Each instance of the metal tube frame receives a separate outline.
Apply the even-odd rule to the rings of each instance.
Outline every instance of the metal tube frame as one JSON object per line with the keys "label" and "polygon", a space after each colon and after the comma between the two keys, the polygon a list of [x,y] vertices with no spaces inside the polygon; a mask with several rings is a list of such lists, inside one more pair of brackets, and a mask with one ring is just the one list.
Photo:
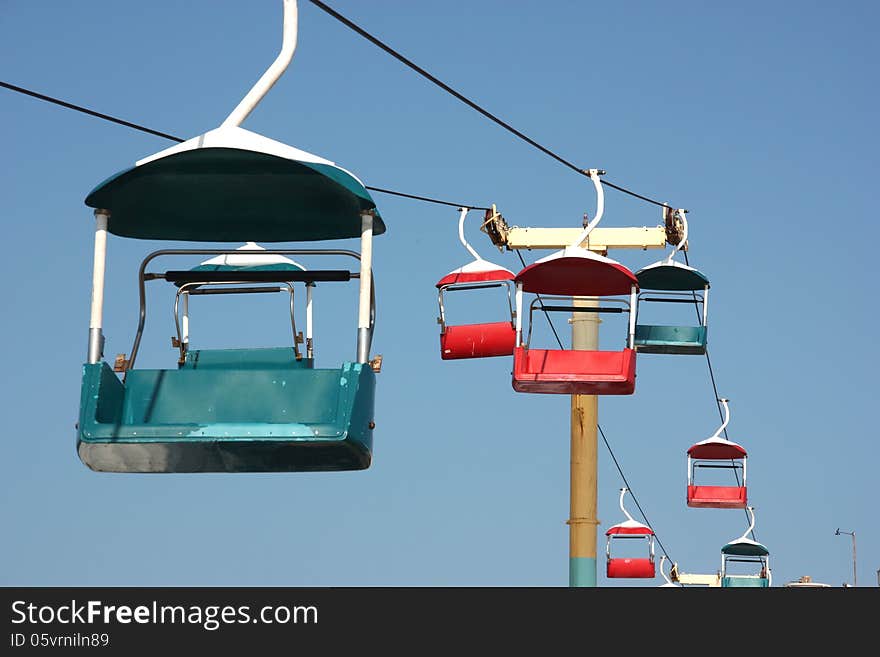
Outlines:
{"label": "metal tube frame", "polygon": [[[643,302],[688,303],[696,303],[700,308],[700,326],[704,327],[707,326],[708,314],[708,298],[709,288],[707,285],[701,294],[694,291],[682,291],[678,292],[666,291],[643,290],[638,295],[638,301],[640,305]],[[668,299],[658,299],[646,298],[646,295],[669,297]],[[636,321],[638,321],[638,311],[636,314]]]}
{"label": "metal tube frame", "polygon": [[700,485],[696,483],[696,468],[719,468],[726,469],[741,470],[742,474],[742,482],[738,485],[744,488],[747,484],[747,456],[740,459],[730,459],[730,463],[721,464],[712,459],[698,459],[688,456],[687,463],[688,472],[687,473],[688,485]]}
{"label": "metal tube frame", "polygon": [[[281,282],[278,287],[238,288],[221,288],[209,291],[214,294],[238,294],[280,292],[286,289],[289,291],[289,309],[293,338],[293,347],[296,360],[301,360],[302,356],[298,347],[294,308],[294,286],[289,282]],[[180,355],[179,363],[183,365],[188,349],[188,332],[185,340],[182,334],[179,313],[179,303],[181,295],[189,296],[191,288],[195,288],[207,285],[230,285],[245,284],[245,281],[225,281],[221,283],[206,281],[200,282],[191,282],[183,284],[177,290],[173,307],[173,311]]]}
{"label": "metal tube frame", "polygon": [[312,283],[306,283],[306,352],[307,358],[312,359],[314,358],[313,334],[313,290],[316,284]]}
{"label": "metal tube frame", "polygon": [[[530,344],[533,324],[533,314],[537,303],[541,306],[540,310],[551,312],[557,311],[574,312],[625,312],[630,314],[627,343],[632,349],[633,333],[633,324],[631,302],[623,299],[609,298],[600,299],[600,302],[620,304],[626,308],[620,309],[606,309],[599,306],[593,307],[571,305],[571,298],[566,296],[557,296],[543,295],[532,300],[529,305],[529,323],[526,340],[520,345],[528,348]],[[569,304],[561,307],[545,306],[544,301],[549,299],[564,300]]]}
{"label": "metal tube frame", "polygon": [[484,284],[456,284],[454,283],[441,286],[438,291],[439,316],[438,321],[441,327],[441,335],[445,333],[446,327],[445,314],[445,310],[443,302],[443,292],[460,291],[478,289],[485,289],[499,287],[507,287],[507,299],[511,325],[515,324],[516,313],[513,307],[512,281],[506,279],[505,281],[487,282]]}
{"label": "metal tube frame", "polygon": [[638,535],[616,534],[609,534],[606,538],[606,559],[612,559],[611,554],[612,550],[611,546],[612,540],[625,540],[630,539],[643,540],[647,540],[647,545],[649,554],[649,558],[652,563],[655,559],[655,535]]}
{"label": "metal tube frame", "polygon": [[[157,257],[172,255],[222,255],[230,253],[228,249],[160,249],[147,255],[140,265],[138,275],[139,305],[139,319],[135,337],[130,356],[126,361],[123,373],[123,382],[128,371],[133,369],[141,341],[146,319],[146,280],[162,279],[163,275],[159,274],[151,275],[149,279],[146,270],[147,265]],[[334,255],[349,256],[361,261],[361,255],[355,251],[343,249],[274,249],[246,250],[236,250],[236,254],[275,255]],[[375,327],[376,307],[374,277],[370,271],[370,324],[367,330],[371,338]]]}
{"label": "metal tube frame", "polygon": [[[772,585],[772,575],[770,565],[769,555],[751,557],[735,555],[727,555],[722,552],[721,561],[720,577],[732,577],[761,578],[766,577],[768,581],[768,585]],[[759,574],[755,575],[742,575],[728,574],[727,567],[727,563],[753,563],[761,565],[761,570]]]}

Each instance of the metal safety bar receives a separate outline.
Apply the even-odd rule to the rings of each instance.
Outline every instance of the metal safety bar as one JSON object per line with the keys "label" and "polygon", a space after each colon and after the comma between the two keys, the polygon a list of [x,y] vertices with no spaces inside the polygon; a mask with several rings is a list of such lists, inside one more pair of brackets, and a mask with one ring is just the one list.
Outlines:
{"label": "metal safety bar", "polygon": [[516,313],[513,307],[512,294],[512,281],[498,281],[475,284],[459,284],[453,283],[441,286],[438,291],[439,316],[438,321],[441,327],[441,334],[445,332],[446,327],[445,314],[445,308],[443,300],[444,292],[495,288],[498,287],[507,287],[507,298],[511,324],[513,325],[515,321]]}
{"label": "metal safety bar", "polygon": [[179,317],[179,303],[181,295],[204,294],[235,294],[281,292],[285,290],[289,290],[289,308],[293,338],[293,345],[296,361],[302,360],[302,355],[299,351],[294,309],[294,289],[292,283],[286,283],[282,286],[274,287],[246,288],[190,289],[205,285],[222,284],[242,284],[244,281],[231,281],[227,283],[219,283],[211,281],[192,281],[181,285],[177,291],[173,308],[174,318],[177,335],[177,345],[180,351],[179,364],[184,364],[189,344],[189,331],[186,336],[182,334]]}

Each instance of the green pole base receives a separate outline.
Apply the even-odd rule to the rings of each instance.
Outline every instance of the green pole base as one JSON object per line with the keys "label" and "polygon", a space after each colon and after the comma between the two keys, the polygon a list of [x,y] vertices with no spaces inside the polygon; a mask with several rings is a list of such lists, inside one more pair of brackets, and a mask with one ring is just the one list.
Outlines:
{"label": "green pole base", "polygon": [[584,557],[571,557],[569,571],[569,587],[597,587],[597,565],[596,558]]}

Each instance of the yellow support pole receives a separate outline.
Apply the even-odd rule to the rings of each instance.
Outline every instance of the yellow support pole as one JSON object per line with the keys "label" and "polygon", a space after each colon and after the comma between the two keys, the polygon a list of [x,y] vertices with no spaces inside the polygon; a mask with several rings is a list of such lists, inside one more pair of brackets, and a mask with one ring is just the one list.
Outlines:
{"label": "yellow support pole", "polygon": [[[598,395],[571,395],[570,511],[569,525],[570,549],[569,587],[597,587],[597,527],[599,523],[597,516],[598,476],[597,472],[598,440]],[[600,321],[598,313],[574,313],[571,319],[572,331],[572,349],[598,350],[598,332]],[[575,306],[597,306],[597,298],[577,298],[573,300]]]}

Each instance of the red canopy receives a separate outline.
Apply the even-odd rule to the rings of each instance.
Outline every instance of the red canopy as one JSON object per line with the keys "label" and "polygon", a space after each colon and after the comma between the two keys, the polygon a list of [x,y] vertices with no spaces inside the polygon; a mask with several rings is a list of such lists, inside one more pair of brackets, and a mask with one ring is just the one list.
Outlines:
{"label": "red canopy", "polygon": [[446,285],[457,284],[476,283],[494,281],[506,281],[514,279],[514,274],[510,270],[485,260],[478,259],[449,273],[440,279],[435,286],[439,288]]}
{"label": "red canopy", "polygon": [[505,269],[494,269],[496,270],[477,271],[467,272],[459,270],[451,272],[439,280],[436,284],[438,288],[446,285],[464,283],[474,283],[492,281],[498,281],[513,280],[515,274]]}
{"label": "red canopy", "polygon": [[593,253],[586,249],[570,247],[538,261],[520,271],[515,280],[522,285],[525,292],[571,296],[608,296],[629,294],[633,285],[638,286],[638,280],[630,270],[616,261]]}
{"label": "red canopy", "polygon": [[738,459],[742,459],[747,457],[746,450],[736,443],[718,438],[713,439],[708,439],[694,445],[687,450],[687,454],[692,458],[697,459],[715,460]]}
{"label": "red canopy", "polygon": [[654,535],[653,530],[649,527],[639,524],[633,524],[627,521],[627,522],[612,526],[606,531],[606,535]]}

